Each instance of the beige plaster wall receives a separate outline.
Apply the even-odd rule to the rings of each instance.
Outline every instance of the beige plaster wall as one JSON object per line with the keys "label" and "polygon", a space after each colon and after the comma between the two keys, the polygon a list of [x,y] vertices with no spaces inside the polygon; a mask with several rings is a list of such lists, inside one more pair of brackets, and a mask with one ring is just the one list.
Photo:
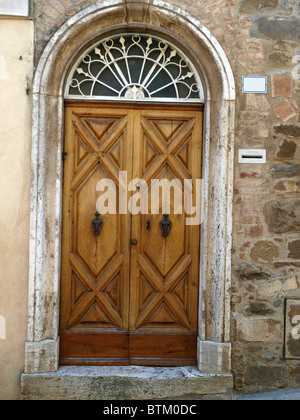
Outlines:
{"label": "beige plaster wall", "polygon": [[[33,69],[33,22],[23,19],[2,19],[0,21],[0,316],[1,320],[0,343],[0,399],[19,399],[20,376],[24,368],[24,344],[26,339],[27,321],[28,256],[29,232],[30,188],[31,121],[31,113],[32,103],[30,94],[25,88],[31,84]],[[2,330],[4,323],[6,332]]]}

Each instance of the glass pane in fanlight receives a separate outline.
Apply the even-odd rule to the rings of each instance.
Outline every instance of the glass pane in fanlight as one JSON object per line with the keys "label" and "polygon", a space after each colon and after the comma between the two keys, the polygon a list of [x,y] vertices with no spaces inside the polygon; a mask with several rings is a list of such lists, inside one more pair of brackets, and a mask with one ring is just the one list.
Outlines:
{"label": "glass pane in fanlight", "polygon": [[122,86],[120,78],[116,69],[114,68],[105,67],[101,72],[101,77],[98,78],[98,82],[95,85],[93,93],[92,92],[93,96],[117,96],[119,91],[122,89]]}
{"label": "glass pane in fanlight", "polygon": [[157,97],[163,98],[164,97],[177,98],[177,95],[175,87],[173,81],[172,77],[163,69],[162,68],[158,68],[155,74],[155,77],[151,83],[148,88],[152,96]]}
{"label": "glass pane in fanlight", "polygon": [[129,61],[129,65],[132,82],[132,83],[137,84],[141,83],[140,82],[140,78],[142,70],[144,59],[139,57],[132,57],[127,61]]}

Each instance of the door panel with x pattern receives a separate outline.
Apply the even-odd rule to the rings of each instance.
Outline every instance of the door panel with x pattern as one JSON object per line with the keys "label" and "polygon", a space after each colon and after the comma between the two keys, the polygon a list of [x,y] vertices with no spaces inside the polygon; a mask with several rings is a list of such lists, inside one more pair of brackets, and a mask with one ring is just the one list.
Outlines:
{"label": "door panel with x pattern", "polygon": [[87,111],[67,109],[67,113],[73,112],[68,119],[72,133],[65,145],[65,150],[70,157],[65,164],[64,227],[65,232],[64,239],[62,303],[62,329],[119,329],[128,330],[129,282],[128,277],[129,263],[130,219],[129,215],[103,215],[103,228],[100,235],[96,238],[91,228],[91,222],[95,216],[98,195],[97,190],[97,183],[102,179],[112,179],[118,188],[119,170],[126,170],[131,174],[131,152],[129,132],[133,129],[131,125],[132,119],[128,112],[108,111],[99,112],[91,110]]}
{"label": "door panel with x pattern", "polygon": [[[162,205],[163,201],[161,196],[159,207],[159,214],[155,214],[150,210],[148,215],[133,216],[133,231],[139,238],[139,244],[132,254],[131,301],[130,328],[137,333],[163,331],[168,332],[196,332],[197,328],[199,241],[199,226],[189,227],[185,225],[186,214],[182,205],[183,214],[176,214],[175,195],[171,193],[167,200],[170,208],[170,213],[169,217],[172,221],[172,228],[169,236],[163,238],[160,227],[163,211]],[[149,209],[151,209],[151,197],[152,179],[173,181],[175,180],[182,189],[185,179],[199,179],[201,175],[201,135],[202,113],[183,113],[175,111],[164,112],[142,111],[140,118],[139,141],[134,144],[134,156],[141,157],[134,162],[133,171],[134,175],[146,181],[148,185]],[[184,198],[183,189],[179,190],[181,204],[183,204]],[[195,154],[198,160],[198,167],[194,165]],[[152,227],[146,230],[147,223]]]}

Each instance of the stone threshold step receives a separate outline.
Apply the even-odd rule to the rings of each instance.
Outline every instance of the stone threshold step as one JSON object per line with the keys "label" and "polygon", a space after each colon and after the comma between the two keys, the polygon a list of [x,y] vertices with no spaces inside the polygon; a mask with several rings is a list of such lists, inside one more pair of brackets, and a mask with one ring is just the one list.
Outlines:
{"label": "stone threshold step", "polygon": [[213,374],[203,374],[195,367],[183,367],[169,368],[132,366],[120,367],[61,367],[57,372],[37,374],[23,374],[21,378],[21,400],[145,400],[160,399],[164,400],[181,399],[233,399],[233,375]]}

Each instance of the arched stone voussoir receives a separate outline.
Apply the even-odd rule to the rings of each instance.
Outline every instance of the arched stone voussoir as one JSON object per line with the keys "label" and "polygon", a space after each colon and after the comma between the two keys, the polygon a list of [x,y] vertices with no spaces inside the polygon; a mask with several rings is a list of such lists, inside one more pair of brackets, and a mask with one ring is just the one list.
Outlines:
{"label": "arched stone voussoir", "polygon": [[33,93],[41,93],[53,96],[63,96],[66,78],[72,66],[76,60],[88,47],[102,38],[120,33],[134,32],[147,33],[159,36],[178,46],[194,64],[206,88],[206,99],[223,100],[235,100],[235,87],[234,80],[230,65],[223,49],[209,30],[196,19],[186,12],[165,2],[157,1],[149,2],[145,0],[124,3],[119,1],[110,0],[92,6],[76,14],[59,29],[46,47],[41,58],[36,72]]}

